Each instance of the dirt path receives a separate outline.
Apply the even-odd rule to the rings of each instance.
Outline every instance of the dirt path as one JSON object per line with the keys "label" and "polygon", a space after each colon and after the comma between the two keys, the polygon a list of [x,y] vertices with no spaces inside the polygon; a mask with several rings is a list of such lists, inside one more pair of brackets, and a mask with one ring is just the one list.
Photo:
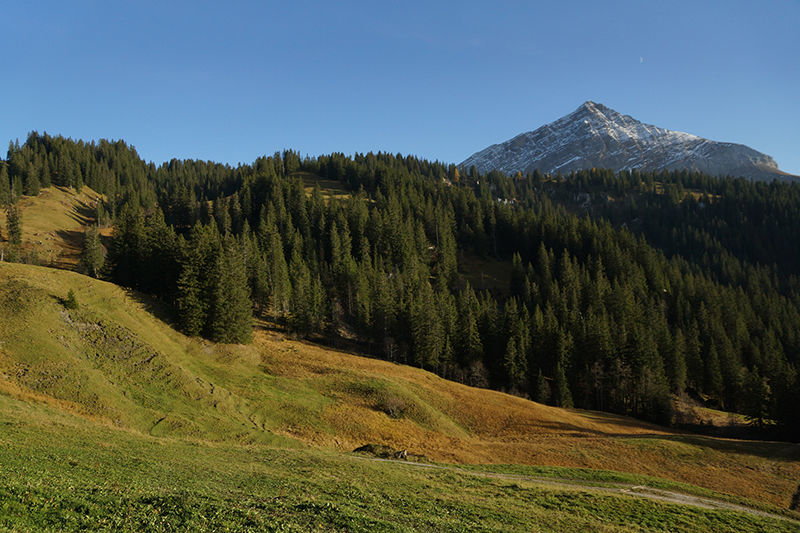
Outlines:
{"label": "dirt path", "polygon": [[604,482],[600,485],[585,484],[580,481],[560,478],[550,478],[512,474],[475,471],[469,470],[455,466],[439,465],[373,457],[355,456],[361,459],[379,462],[398,463],[414,467],[449,471],[472,476],[497,479],[529,481],[542,485],[637,497],[668,503],[692,506],[707,509],[735,511],[755,516],[770,518],[800,524],[798,520],[785,516],[721,500],[693,495],[685,493],[632,484]]}

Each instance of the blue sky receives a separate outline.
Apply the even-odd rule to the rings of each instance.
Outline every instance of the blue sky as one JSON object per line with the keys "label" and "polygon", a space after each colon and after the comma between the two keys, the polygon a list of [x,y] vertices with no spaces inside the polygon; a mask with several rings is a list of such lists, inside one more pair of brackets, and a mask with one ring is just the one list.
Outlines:
{"label": "blue sky", "polygon": [[800,4],[797,0],[754,1],[456,2],[169,2],[155,2],[6,2],[0,22],[0,47],[4,51],[0,73],[0,142],[23,137],[32,129],[84,139],[122,138],[135,145],[144,158],[158,162],[174,157],[206,159],[234,163],[290,147],[307,154],[381,150],[458,163],[473,152],[560,117],[587,100],[595,100],[643,121],[723,141],[743,143],[773,156],[783,169],[800,175]]}

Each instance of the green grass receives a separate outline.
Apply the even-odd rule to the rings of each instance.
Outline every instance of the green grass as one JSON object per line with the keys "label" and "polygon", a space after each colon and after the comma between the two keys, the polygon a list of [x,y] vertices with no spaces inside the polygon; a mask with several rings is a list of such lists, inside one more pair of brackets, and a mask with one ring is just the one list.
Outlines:
{"label": "green grass", "polygon": [[[501,456],[530,461],[533,451],[561,461],[571,460],[564,450],[577,450],[606,464],[630,452],[630,468],[664,469],[691,461],[716,476],[736,475],[755,464],[751,484],[771,483],[780,502],[788,485],[796,483],[797,450],[700,438],[691,442],[666,434],[651,438],[658,428],[620,417],[546,407],[502,394],[455,385],[423,371],[259,334],[253,346],[215,345],[181,335],[160,319],[159,303],[75,273],[39,267],[0,263],[0,531],[128,530],[163,531],[405,531],[791,531],[791,523],[732,512],[712,511],[518,479],[490,478],[473,473],[373,461],[346,452],[366,443],[386,444],[440,460],[484,462]],[[708,490],[650,476],[574,468],[472,465],[467,470],[586,480],[587,484],[636,483],[731,499]],[[62,302],[71,288],[76,294],[78,309],[66,309]]]}
{"label": "green grass", "polygon": [[[14,382],[31,391],[73,404],[76,412],[109,420],[115,424],[148,433],[250,443],[255,442],[291,445],[291,441],[270,431],[270,427],[285,424],[291,418],[316,421],[327,399],[300,383],[253,372],[252,353],[245,348],[204,346],[179,334],[143,310],[147,304],[124,297],[124,291],[114,285],[99,282],[77,274],[24,265],[1,265],[8,277],[0,278],[0,371],[14,377]],[[80,307],[75,310],[67,310],[61,303],[69,288],[74,289]],[[265,414],[264,404],[281,407]]]}
{"label": "green grass", "polygon": [[580,482],[581,485],[602,487],[639,486],[672,491],[695,496],[717,500],[761,510],[769,513],[781,515],[794,519],[798,518],[796,513],[770,505],[693,485],[674,481],[658,477],[599,469],[558,467],[531,465],[463,465],[459,467],[468,471],[487,472],[561,481]]}
{"label": "green grass", "polygon": [[792,524],[730,512],[712,511],[568,489],[554,489],[523,480],[488,479],[464,474],[413,467],[396,463],[377,463],[326,451],[206,443],[182,439],[148,437],[123,430],[100,427],[78,417],[57,412],[47,406],[25,403],[0,395],[0,529],[16,531],[131,530],[162,531],[604,531],[794,531]]}
{"label": "green grass", "polygon": [[[23,196],[18,203],[22,216],[22,233],[23,248],[29,258],[36,258],[37,262],[71,269],[77,266],[85,228],[94,222],[94,206],[102,196],[85,186],[80,193],[76,193],[73,189],[55,186],[42,189],[41,193],[36,197]],[[7,237],[3,231],[5,224],[0,224],[0,241]]]}
{"label": "green grass", "polygon": [[311,195],[315,188],[319,188],[322,198],[328,201],[332,199],[339,200],[350,198],[353,193],[347,187],[345,183],[336,180],[326,179],[318,176],[309,172],[301,171],[296,171],[291,176],[302,180],[306,194]]}

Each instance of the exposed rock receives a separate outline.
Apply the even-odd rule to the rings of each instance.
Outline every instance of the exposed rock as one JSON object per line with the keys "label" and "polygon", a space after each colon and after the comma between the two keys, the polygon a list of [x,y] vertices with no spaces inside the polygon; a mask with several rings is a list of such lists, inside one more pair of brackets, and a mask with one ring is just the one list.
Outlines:
{"label": "exposed rock", "polygon": [[523,133],[503,143],[494,145],[474,154],[460,164],[465,170],[475,165],[481,173],[496,170],[509,174],[538,170],[544,173],[568,173],[576,170],[592,168],[608,168],[616,170],[684,170],[699,171],[717,176],[739,176],[759,180],[785,179],[794,181],[799,177],[780,172],[775,161],[769,156],[740,144],[712,141],[687,133],[672,131],[643,123],[627,115],[623,115],[601,104],[587,101],[574,112],[531,132]]}

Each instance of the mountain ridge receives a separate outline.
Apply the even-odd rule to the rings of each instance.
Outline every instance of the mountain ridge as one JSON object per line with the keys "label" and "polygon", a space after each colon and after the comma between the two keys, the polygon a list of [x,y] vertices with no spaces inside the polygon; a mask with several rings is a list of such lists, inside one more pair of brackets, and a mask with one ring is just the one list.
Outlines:
{"label": "mountain ridge", "polygon": [[537,171],[553,174],[600,167],[618,170],[686,170],[703,172],[718,176],[740,176],[756,180],[792,180],[799,177],[782,172],[773,158],[742,144],[713,141],[693,134],[671,130],[645,123],[591,100],[583,103],[575,111],[532,131],[522,133],[504,142],[492,145],[473,154],[459,165],[463,168],[475,167],[482,172],[497,170],[508,174]]}

